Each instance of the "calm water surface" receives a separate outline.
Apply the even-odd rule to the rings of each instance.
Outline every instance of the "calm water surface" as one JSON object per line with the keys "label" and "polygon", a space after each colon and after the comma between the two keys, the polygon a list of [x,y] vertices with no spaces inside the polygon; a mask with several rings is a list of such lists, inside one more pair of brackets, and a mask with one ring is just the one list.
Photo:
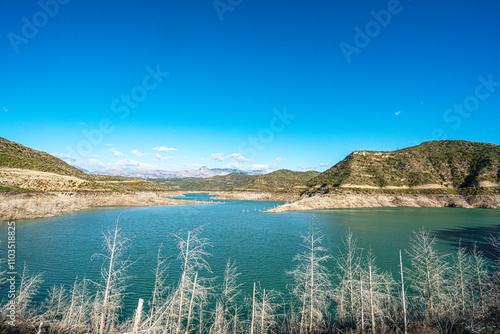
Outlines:
{"label": "calm water surface", "polygon": [[[235,260],[241,274],[239,278],[245,292],[250,293],[253,282],[260,282],[263,288],[272,288],[286,293],[290,278],[285,272],[294,268],[293,256],[303,250],[300,245],[301,235],[308,233],[314,215],[314,225],[326,235],[324,245],[335,255],[347,230],[351,230],[358,239],[359,246],[372,249],[377,257],[377,264],[383,269],[398,272],[398,249],[408,249],[412,232],[424,226],[439,238],[439,249],[444,252],[455,251],[459,238],[465,246],[476,242],[488,252],[486,240],[492,233],[500,233],[500,210],[440,208],[417,208],[344,209],[272,214],[258,212],[274,206],[279,202],[235,201],[223,201],[213,205],[196,205],[109,209],[82,211],[50,218],[18,221],[16,225],[17,239],[17,270],[21,271],[24,262],[33,271],[42,272],[45,279],[38,302],[46,298],[45,290],[56,284],[72,284],[76,277],[97,280],[100,272],[101,261],[91,256],[102,251],[102,238],[105,231],[114,225],[117,219],[124,235],[132,239],[127,255],[135,262],[130,270],[131,279],[126,300],[126,314],[132,313],[138,298],[149,299],[154,281],[152,271],[155,266],[158,247],[163,244],[163,253],[171,258],[169,280],[176,281],[179,276],[180,264],[175,259],[177,255],[176,241],[172,235],[182,229],[193,229],[205,224],[202,236],[208,238],[214,246],[209,249],[212,255],[209,260],[213,273],[203,275],[207,277],[221,276],[227,259]],[[7,224],[0,224],[1,256],[5,259],[6,249]],[[191,194],[188,199],[208,200],[207,194]],[[334,269],[333,261],[329,266]]]}

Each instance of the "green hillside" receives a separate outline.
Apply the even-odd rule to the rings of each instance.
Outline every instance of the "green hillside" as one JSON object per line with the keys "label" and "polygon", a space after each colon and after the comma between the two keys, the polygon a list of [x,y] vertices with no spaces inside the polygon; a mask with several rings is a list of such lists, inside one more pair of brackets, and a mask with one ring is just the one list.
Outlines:
{"label": "green hillside", "polygon": [[321,173],[314,171],[298,172],[285,169],[282,169],[265,175],[259,175],[250,180],[245,186],[245,189],[249,190],[283,192],[292,192],[303,191],[307,186],[307,182]]}
{"label": "green hillside", "polygon": [[458,189],[474,187],[493,188],[498,187],[500,183],[500,146],[492,144],[454,140],[424,142],[420,145],[390,152],[361,151],[353,152],[343,160],[331,168],[309,181],[308,186],[322,190],[337,187],[403,187]]}
{"label": "green hillside", "polygon": [[0,167],[16,168],[32,170],[55,173],[61,175],[73,176],[83,178],[89,176],[82,171],[51,155],[45,152],[34,150],[17,143],[8,140],[4,138],[0,137]]}
{"label": "green hillside", "polygon": [[230,190],[241,187],[248,183],[254,176],[241,173],[230,173],[232,174],[214,176],[210,178],[196,178],[192,177],[186,178],[177,178],[161,180],[158,181],[159,183],[167,186],[173,189],[185,191]]}

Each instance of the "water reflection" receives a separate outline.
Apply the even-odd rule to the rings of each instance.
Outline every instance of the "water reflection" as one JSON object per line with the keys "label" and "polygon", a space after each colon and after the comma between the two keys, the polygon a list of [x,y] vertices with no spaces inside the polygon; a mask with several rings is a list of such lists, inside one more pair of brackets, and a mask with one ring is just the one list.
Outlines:
{"label": "water reflection", "polygon": [[479,250],[483,252],[484,256],[490,259],[497,259],[500,254],[498,252],[490,243],[490,239],[494,237],[498,238],[500,235],[500,225],[495,225],[491,226],[467,227],[452,228],[437,230],[431,232],[432,235],[438,238],[440,242],[445,243],[456,250],[459,246],[465,247],[470,254],[475,243]]}

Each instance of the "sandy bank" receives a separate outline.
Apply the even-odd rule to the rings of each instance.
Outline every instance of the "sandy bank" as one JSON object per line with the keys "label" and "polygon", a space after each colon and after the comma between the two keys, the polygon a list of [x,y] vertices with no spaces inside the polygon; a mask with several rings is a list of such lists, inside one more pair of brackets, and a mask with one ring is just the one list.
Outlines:
{"label": "sandy bank", "polygon": [[171,197],[180,195],[179,193],[167,192],[138,192],[116,193],[104,193],[100,192],[84,193],[69,192],[65,193],[57,193],[38,193],[4,194],[0,194],[0,220],[13,220],[39,218],[55,216],[62,213],[88,209],[94,207],[112,207],[176,205],[201,204],[214,204],[209,202],[189,201],[164,198],[167,196]]}
{"label": "sandy bank", "polygon": [[362,208],[385,207],[447,207],[470,208],[485,208],[500,209],[500,195],[439,195],[403,194],[328,194],[324,195],[317,195],[303,198],[293,203],[286,204],[265,212],[276,213],[288,211],[300,211],[326,209],[341,208]]}

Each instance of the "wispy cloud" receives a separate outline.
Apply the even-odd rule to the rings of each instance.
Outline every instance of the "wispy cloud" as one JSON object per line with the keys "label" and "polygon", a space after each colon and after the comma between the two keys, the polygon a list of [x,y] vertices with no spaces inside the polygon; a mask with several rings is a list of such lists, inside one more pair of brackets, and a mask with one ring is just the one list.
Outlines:
{"label": "wispy cloud", "polygon": [[224,161],[223,153],[213,153],[212,155],[211,153],[210,159],[217,161]]}
{"label": "wispy cloud", "polygon": [[135,150],[132,150],[129,152],[137,156],[138,157],[142,157],[150,155],[152,153],[144,153],[134,149]]}
{"label": "wispy cloud", "polygon": [[297,168],[301,171],[304,171],[313,170],[318,168],[318,166],[311,167],[307,166],[300,166]]}
{"label": "wispy cloud", "polygon": [[165,169],[171,171],[190,170],[196,170],[201,168],[205,166],[200,164],[195,163],[191,163],[183,162],[185,163],[181,163],[173,165],[170,165]]}
{"label": "wispy cloud", "polygon": [[163,152],[175,151],[179,150],[175,148],[170,148],[163,146],[157,146],[159,147],[155,147],[152,149],[158,151]]}
{"label": "wispy cloud", "polygon": [[106,165],[102,162],[96,159],[87,159],[79,161],[75,164],[75,166],[82,168],[86,170],[91,171],[101,170],[106,168]]}
{"label": "wispy cloud", "polygon": [[222,168],[237,169],[248,172],[255,171],[266,171],[274,169],[278,168],[276,164],[267,165],[265,164],[257,164],[243,165],[237,162],[233,162],[233,163],[223,165]]}
{"label": "wispy cloud", "polygon": [[281,157],[277,157],[276,160],[277,161],[282,162],[280,161],[285,161],[286,159]]}
{"label": "wispy cloud", "polygon": [[126,171],[129,170],[141,170],[154,169],[158,167],[145,163],[130,159],[129,157],[126,157],[122,159],[117,161],[109,162],[108,165],[109,168],[117,169]]}
{"label": "wispy cloud", "polygon": [[239,153],[233,153],[225,157],[223,153],[213,153],[212,155],[211,153],[210,159],[221,162],[226,160],[244,162],[250,162],[251,160],[243,156]]}
{"label": "wispy cloud", "polygon": [[125,157],[127,156],[123,153],[118,151],[114,148],[111,148],[110,151],[113,152],[114,156],[121,157]]}
{"label": "wispy cloud", "polygon": [[234,153],[226,157],[226,160],[236,160],[240,162],[247,162],[251,161],[251,160],[243,156],[239,153]]}
{"label": "wispy cloud", "polygon": [[[68,154],[64,153],[56,153],[58,152],[50,154],[65,161],[69,164],[75,167],[87,170],[92,172],[97,170],[101,170],[107,167],[105,164],[99,160],[90,158],[90,159],[77,160],[76,158]],[[91,156],[95,156],[97,155],[93,155]]]}
{"label": "wispy cloud", "polygon": [[327,167],[331,166],[331,163],[329,162],[325,163],[321,163],[317,166],[299,166],[297,169],[301,171],[315,170],[321,167]]}
{"label": "wispy cloud", "polygon": [[77,160],[76,158],[70,155],[65,153],[61,153],[55,152],[50,154],[58,158],[65,160],[71,161],[73,162]]}
{"label": "wispy cloud", "polygon": [[154,157],[154,161],[159,161],[164,162],[174,159],[174,157],[172,156],[163,156],[159,154],[156,154],[155,159]]}

